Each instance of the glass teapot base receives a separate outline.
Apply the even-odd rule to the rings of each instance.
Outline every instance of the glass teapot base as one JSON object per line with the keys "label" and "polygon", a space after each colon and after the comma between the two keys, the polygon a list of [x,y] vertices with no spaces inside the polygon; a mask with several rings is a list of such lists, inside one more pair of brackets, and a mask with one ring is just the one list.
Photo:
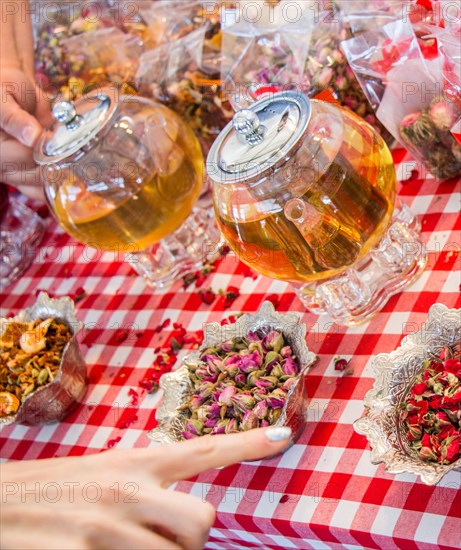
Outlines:
{"label": "glass teapot base", "polygon": [[146,250],[128,255],[126,259],[135,270],[139,274],[144,278],[148,285],[154,288],[161,288],[183,277],[188,273],[195,271],[206,261],[213,261],[219,253],[218,243],[222,240],[216,225],[212,208],[204,208],[197,206],[178,229],[158,243]]}
{"label": "glass teapot base", "polygon": [[396,205],[393,219],[386,233],[377,246],[358,264],[339,276],[323,281],[305,284],[295,287],[295,291],[307,309],[316,314],[326,314],[339,324],[347,326],[354,326],[369,320],[382,308],[389,298],[414,281],[423,271],[427,262],[425,248],[419,237],[420,225],[413,213],[404,205]]}

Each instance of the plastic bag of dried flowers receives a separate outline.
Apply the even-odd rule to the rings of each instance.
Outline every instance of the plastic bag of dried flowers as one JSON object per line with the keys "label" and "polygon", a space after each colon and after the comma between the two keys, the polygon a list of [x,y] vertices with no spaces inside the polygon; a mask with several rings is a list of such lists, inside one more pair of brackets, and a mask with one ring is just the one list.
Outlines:
{"label": "plastic bag of dried flowers", "polygon": [[349,30],[343,23],[341,12],[334,3],[322,3],[305,0],[301,2],[291,2],[287,0],[276,0],[271,4],[264,2],[257,11],[252,3],[239,2],[237,8],[225,10],[223,17],[223,51],[222,74],[224,90],[235,110],[245,108],[264,93],[292,89],[301,91],[311,98],[328,89],[340,104],[349,108],[375,127],[388,142],[393,141],[391,137],[378,121],[357,80],[349,67],[340,47],[341,41],[351,36]]}
{"label": "plastic bag of dried flowers", "polygon": [[141,95],[150,97],[166,105],[188,122],[200,141],[205,155],[216,137],[233,115],[232,107],[222,98],[220,76],[216,59],[219,59],[219,49],[213,49],[209,25],[203,25],[192,32],[174,41],[146,51],[140,58],[135,80],[135,85]]}
{"label": "plastic bag of dried flowers", "polygon": [[82,70],[82,60],[80,56],[68,52],[63,42],[67,38],[87,32],[116,26],[116,20],[106,0],[88,0],[65,2],[50,2],[46,0],[39,0],[33,4],[32,18],[34,38],[35,60],[35,77],[37,82],[50,96],[56,95],[74,74]]}
{"label": "plastic bag of dried flowers", "polygon": [[342,43],[343,49],[365,93],[376,112],[376,116],[395,138],[400,142],[437,177],[448,178],[461,174],[461,149],[450,130],[461,115],[460,107],[446,91],[443,76],[443,62],[432,42],[428,45],[419,40],[410,21],[397,20],[369,31]]}
{"label": "plastic bag of dried flowers", "polygon": [[85,93],[97,87],[110,86],[110,85],[119,87],[123,93],[133,93],[135,76],[143,46],[137,37],[127,34],[116,28],[106,28],[92,31],[65,39],[62,42],[70,56],[81,60],[80,69],[73,70],[67,85],[61,88],[62,99],[76,100]]}

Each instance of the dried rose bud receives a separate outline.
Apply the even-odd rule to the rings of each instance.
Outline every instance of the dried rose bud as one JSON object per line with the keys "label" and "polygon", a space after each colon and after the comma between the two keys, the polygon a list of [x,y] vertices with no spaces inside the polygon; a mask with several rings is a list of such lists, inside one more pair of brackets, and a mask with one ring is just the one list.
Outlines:
{"label": "dried rose bud", "polygon": [[242,357],[241,358],[238,364],[239,369],[244,373],[248,373],[253,370],[257,370],[261,365],[261,355],[256,351]]}
{"label": "dried rose bud", "polygon": [[269,351],[266,355],[264,363],[266,370],[268,373],[271,371],[275,364],[279,363],[282,359],[281,355],[275,351]]}
{"label": "dried rose bud", "polygon": [[202,422],[206,421],[209,415],[209,411],[210,409],[209,405],[204,405],[193,411],[193,412],[198,420]]}
{"label": "dried rose bud", "polygon": [[267,418],[271,425],[275,424],[278,420],[280,417],[282,412],[282,408],[276,408],[278,409],[273,409],[269,410],[268,414],[268,418]]}
{"label": "dried rose bud", "polygon": [[283,336],[280,332],[275,330],[271,330],[263,339],[263,345],[266,350],[272,350],[278,353],[284,345],[284,340]]}
{"label": "dried rose bud", "polygon": [[282,361],[282,366],[284,374],[289,375],[295,375],[299,373],[299,367],[297,363],[290,357],[287,358]]}
{"label": "dried rose bud", "polygon": [[250,342],[248,346],[248,350],[251,352],[256,351],[260,354],[261,357],[263,357],[264,353],[261,340],[256,342]]}
{"label": "dried rose bud", "polygon": [[205,399],[206,398],[199,396],[201,395],[193,395],[190,399],[188,405],[189,403],[189,407],[193,410],[197,409],[204,403]]}
{"label": "dried rose bud", "polygon": [[257,381],[261,378],[260,377],[264,376],[265,372],[262,370],[257,370],[252,372],[251,372],[247,375],[246,382],[247,386],[251,387],[256,386]]}
{"label": "dried rose bud", "polygon": [[285,398],[278,396],[274,396],[273,394],[269,394],[267,397],[267,401],[270,408],[273,409],[283,408],[284,404],[285,404],[286,398]]}
{"label": "dried rose bud", "polygon": [[225,433],[227,434],[231,433],[235,433],[239,431],[239,424],[237,420],[233,418],[231,418],[225,429]]}
{"label": "dried rose bud", "polygon": [[243,418],[240,424],[241,429],[244,430],[249,430],[257,427],[258,425],[258,417],[255,415],[253,411],[249,410],[244,413],[244,414]]}
{"label": "dried rose bud", "polygon": [[281,348],[283,349],[280,350],[280,354],[282,357],[283,358],[291,357],[292,355],[292,350],[290,346],[288,345],[285,346]]}
{"label": "dried rose bud", "polygon": [[272,369],[270,373],[271,376],[278,378],[282,377],[285,374],[283,369],[281,365],[278,363],[276,363],[274,367]]}
{"label": "dried rose bud", "polygon": [[433,123],[438,129],[442,131],[446,131],[450,130],[454,123],[456,118],[455,113],[453,108],[448,102],[440,101],[433,101],[428,111],[428,115]]}
{"label": "dried rose bud", "polygon": [[447,438],[444,444],[441,449],[441,457],[444,463],[450,463],[455,461],[460,455],[460,447],[461,447],[460,443],[461,439],[459,435],[451,438]]}
{"label": "dried rose bud", "polygon": [[266,401],[262,400],[257,403],[253,409],[254,414],[258,417],[256,418],[262,419],[266,418],[268,413],[268,405]]}
{"label": "dried rose bud", "polygon": [[281,387],[281,389],[285,391],[285,392],[289,392],[288,391],[296,381],[296,379],[292,377],[290,377],[285,381]]}
{"label": "dried rose bud", "polygon": [[214,435],[223,434],[225,434],[225,428],[226,427],[217,425],[212,428],[210,433]]}
{"label": "dried rose bud", "polygon": [[260,427],[266,427],[270,426],[270,424],[268,420],[267,419],[263,419],[260,424]]}
{"label": "dried rose bud", "polygon": [[420,426],[410,425],[407,434],[409,439],[412,440],[417,440],[421,438],[422,434],[422,430]]}
{"label": "dried rose bud", "polygon": [[240,372],[239,373],[235,375],[235,383],[238,387],[242,387],[246,385],[247,378],[246,377],[244,373]]}
{"label": "dried rose bud", "polygon": [[247,335],[247,339],[251,342],[258,342],[261,340],[257,333],[252,331],[249,331]]}
{"label": "dried rose bud", "polygon": [[201,435],[204,425],[201,421],[192,419],[189,419],[186,425],[186,431],[194,435]]}
{"label": "dried rose bud", "polygon": [[233,366],[238,364],[240,360],[240,357],[238,353],[235,353],[230,355],[224,360],[224,364],[229,370],[229,367]]}
{"label": "dried rose bud", "polygon": [[264,376],[257,380],[255,384],[256,387],[262,389],[272,389],[276,387],[278,383],[278,379],[276,377],[272,376]]}
{"label": "dried rose bud", "polygon": [[201,365],[197,367],[195,371],[195,375],[199,380],[203,380],[210,375],[209,374],[209,373],[206,365]]}
{"label": "dried rose bud", "polygon": [[202,360],[208,365],[208,368],[210,372],[221,372],[223,369],[223,361],[217,355],[207,354],[209,355],[202,356]]}
{"label": "dried rose bud", "polygon": [[204,426],[207,428],[214,428],[218,423],[218,418],[210,418],[205,421]]}
{"label": "dried rose bud", "polygon": [[256,402],[253,396],[247,393],[242,392],[233,396],[231,399],[234,406],[234,409],[243,413],[247,410],[251,410],[254,406]]}
{"label": "dried rose bud", "polygon": [[226,353],[228,353],[232,351],[234,351],[234,343],[231,339],[220,344],[219,349],[218,351],[222,351]]}
{"label": "dried rose bud", "polygon": [[201,383],[199,394],[200,397],[203,398],[209,397],[212,393],[214,389],[214,384],[208,381]]}
{"label": "dried rose bud", "polygon": [[217,403],[212,403],[209,408],[209,412],[208,414],[210,418],[218,418],[220,415],[221,406]]}
{"label": "dried rose bud", "polygon": [[228,367],[226,367],[226,370],[230,378],[235,378],[236,375],[240,372],[238,367],[236,365],[232,365]]}
{"label": "dried rose bud", "polygon": [[225,405],[229,406],[232,405],[232,397],[236,394],[237,390],[235,386],[229,385],[220,393],[218,400],[217,400],[220,405]]}

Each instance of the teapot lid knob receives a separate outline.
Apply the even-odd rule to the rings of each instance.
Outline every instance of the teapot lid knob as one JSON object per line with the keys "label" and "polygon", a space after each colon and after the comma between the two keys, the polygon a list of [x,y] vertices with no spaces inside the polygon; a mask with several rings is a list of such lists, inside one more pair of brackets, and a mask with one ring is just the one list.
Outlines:
{"label": "teapot lid knob", "polygon": [[243,137],[248,144],[254,145],[263,140],[264,136],[263,128],[260,124],[260,120],[257,113],[248,109],[243,109],[235,114],[233,118],[233,125],[238,134]]}
{"label": "teapot lid knob", "polygon": [[52,113],[54,117],[57,121],[67,123],[71,121],[75,118],[77,113],[74,105],[69,101],[62,100],[54,104],[52,109]]}

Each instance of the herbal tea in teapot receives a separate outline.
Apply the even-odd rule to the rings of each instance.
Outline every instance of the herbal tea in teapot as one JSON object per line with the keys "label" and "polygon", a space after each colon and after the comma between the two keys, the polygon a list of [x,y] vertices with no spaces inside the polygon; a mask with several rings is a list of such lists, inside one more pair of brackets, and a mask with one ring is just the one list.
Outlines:
{"label": "herbal tea in teapot", "polygon": [[117,118],[110,127],[84,155],[78,152],[76,158],[68,160],[64,163],[47,167],[46,195],[58,220],[65,230],[81,242],[107,250],[123,250],[125,245],[130,245],[131,250],[142,250],[173,232],[189,215],[202,187],[203,161],[199,144],[192,132],[176,115],[163,106],[138,99],[123,103]]}
{"label": "herbal tea in teapot", "polygon": [[[397,181],[391,154],[382,138],[364,121],[352,113],[333,104],[308,99],[297,92],[282,92],[262,99],[236,114],[232,123],[226,127],[213,146],[207,160],[207,171],[213,183],[214,204],[219,227],[224,238],[242,261],[264,275],[293,283],[300,297],[308,308],[319,313],[327,312],[346,325],[364,320],[377,310],[387,292],[400,288],[395,282],[412,279],[423,268],[420,262],[403,245],[414,237],[402,224],[394,227],[393,221],[400,215],[400,208],[394,213]],[[389,243],[384,239],[392,227]]]}

